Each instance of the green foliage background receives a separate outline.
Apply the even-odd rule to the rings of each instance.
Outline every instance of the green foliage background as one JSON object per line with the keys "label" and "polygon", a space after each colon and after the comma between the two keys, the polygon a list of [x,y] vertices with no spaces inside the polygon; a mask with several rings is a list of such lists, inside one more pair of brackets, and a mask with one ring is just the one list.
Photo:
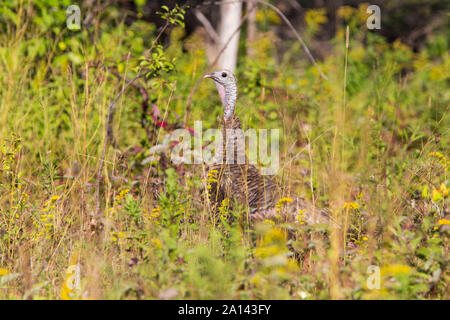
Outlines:
{"label": "green foliage background", "polygon": [[[185,33],[183,8],[161,8],[161,21],[168,21],[162,37],[155,42],[161,29],[114,4],[98,10],[81,6],[82,20],[91,12],[89,24],[78,30],[67,30],[65,9],[72,1],[31,1],[7,0],[0,3],[0,299],[72,299],[212,299],[448,299],[448,208],[450,65],[448,28],[428,35],[419,51],[398,41],[390,41],[365,27],[365,5],[338,8],[337,14],[342,21],[330,43],[330,51],[319,64],[330,81],[324,81],[306,59],[298,42],[285,39],[279,52],[281,40],[272,29],[282,23],[274,12],[262,7],[257,10],[258,37],[252,42],[246,41],[246,29],[242,30],[238,68],[239,94],[237,111],[245,128],[281,128],[282,168],[276,181],[335,213],[349,228],[335,244],[325,226],[295,225],[295,237],[286,239],[286,225],[266,221],[252,229],[238,221],[211,224],[205,195],[206,175],[201,165],[176,166],[169,161],[170,147],[151,158],[149,150],[176,128],[193,127],[194,120],[202,120],[204,126],[216,127],[221,105],[212,83],[201,82],[193,96],[187,123],[183,123],[191,90],[209,66],[202,32]],[[97,172],[105,135],[106,115],[109,104],[141,66],[149,72],[119,98],[113,124],[115,141],[107,150],[101,185],[101,215],[97,216],[96,199]],[[311,9],[306,12],[303,35],[308,44],[315,45],[319,32],[328,19],[323,10]],[[381,267],[381,288],[373,291],[367,287],[367,269],[371,264]],[[69,283],[74,265],[80,267],[80,286],[74,289]],[[152,120],[152,107],[157,106],[166,127]],[[231,212],[224,205],[222,215],[242,216],[242,211]],[[347,53],[345,105],[343,105],[345,58]],[[349,26],[349,52],[345,48],[345,28]],[[146,1],[135,1],[137,13]],[[247,48],[254,49],[251,57],[245,54]]]}

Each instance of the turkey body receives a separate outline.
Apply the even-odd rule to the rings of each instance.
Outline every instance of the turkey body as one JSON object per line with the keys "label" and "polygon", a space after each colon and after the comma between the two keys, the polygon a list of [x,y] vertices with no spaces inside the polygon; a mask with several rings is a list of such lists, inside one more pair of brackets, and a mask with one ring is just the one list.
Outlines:
{"label": "turkey body", "polygon": [[245,154],[245,144],[243,138],[239,140],[239,132],[242,134],[241,123],[238,117],[234,112],[237,96],[237,86],[235,76],[227,70],[213,72],[207,76],[215,81],[224,106],[224,115],[222,119],[222,149],[215,159],[217,160],[210,168],[208,175],[209,187],[209,197],[213,212],[217,214],[219,208],[226,199],[230,205],[237,203],[239,207],[247,209],[247,220],[253,221],[270,219],[287,222],[314,223],[328,223],[330,218],[325,210],[319,209],[304,199],[295,195],[290,195],[274,182],[269,176],[261,175],[259,171],[254,165],[250,164]]}
{"label": "turkey body", "polygon": [[[261,175],[259,171],[254,165],[249,163],[246,155],[244,163],[238,163],[238,139],[236,135],[230,135],[228,129],[237,130],[241,130],[241,124],[238,116],[234,114],[231,118],[222,120],[222,154],[217,158],[222,160],[221,163],[213,164],[210,169],[214,174],[213,184],[210,191],[210,200],[215,211],[222,203],[224,199],[229,199],[231,204],[237,203],[239,207],[244,208],[248,214],[246,218],[252,222],[265,220],[269,219],[286,222],[328,223],[329,216],[326,211],[317,209],[302,198],[295,195],[290,195],[286,192],[268,176]],[[233,155],[233,162],[227,161],[227,151],[232,151]]]}
{"label": "turkey body", "polygon": [[[245,155],[243,163],[238,163],[239,142],[236,135],[228,134],[230,130],[241,130],[241,125],[238,117],[234,115],[229,119],[222,120],[222,153],[218,158],[222,160],[221,163],[217,163],[212,165],[210,170],[217,176],[217,182],[211,190],[210,195],[213,203],[217,203],[228,197],[232,202],[236,201],[241,207],[248,208],[250,213],[254,213],[258,210],[264,210],[270,207],[277,197],[281,196],[281,191],[277,184],[272,181],[269,177],[261,175],[256,167],[248,162],[248,158]],[[227,152],[233,148],[233,162],[227,161]]]}

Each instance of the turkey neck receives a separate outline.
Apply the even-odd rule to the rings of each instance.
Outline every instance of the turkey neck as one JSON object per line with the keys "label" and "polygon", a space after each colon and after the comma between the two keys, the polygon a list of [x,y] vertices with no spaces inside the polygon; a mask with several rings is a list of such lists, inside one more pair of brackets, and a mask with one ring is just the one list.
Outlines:
{"label": "turkey neck", "polygon": [[225,118],[224,119],[222,127],[223,151],[222,149],[223,155],[222,153],[224,163],[226,163],[226,155],[228,147],[228,144],[232,144],[234,151],[234,164],[236,164],[237,156],[237,144],[238,142],[236,133],[228,137],[228,130],[241,130],[241,124],[239,119],[237,115],[233,114],[228,118],[229,119]]}
{"label": "turkey neck", "polygon": [[225,86],[225,93],[223,101],[224,107],[224,115],[225,121],[229,120],[233,115],[234,114],[237,97],[237,89],[236,85],[232,84],[230,85]]}
{"label": "turkey neck", "polygon": [[[235,84],[230,84],[223,87],[224,92],[223,96],[224,114],[223,138],[224,147],[224,151],[226,150],[227,140],[226,129],[241,129],[241,125],[238,117],[234,114],[237,97],[237,88]],[[222,153],[225,157],[226,152]]]}

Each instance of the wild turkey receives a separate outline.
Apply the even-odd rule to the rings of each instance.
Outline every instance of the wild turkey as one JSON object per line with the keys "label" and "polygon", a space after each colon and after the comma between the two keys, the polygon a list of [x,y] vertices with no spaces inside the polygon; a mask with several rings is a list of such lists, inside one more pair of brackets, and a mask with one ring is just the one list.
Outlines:
{"label": "wild turkey", "polygon": [[[324,210],[318,209],[300,197],[285,195],[283,189],[267,176],[261,175],[256,167],[249,163],[246,156],[243,164],[238,164],[238,150],[237,135],[230,135],[229,129],[242,129],[238,116],[234,114],[237,97],[237,83],[234,74],[226,69],[208,74],[204,77],[214,80],[224,107],[224,114],[222,124],[223,150],[217,159],[222,159],[222,163],[217,163],[212,165],[208,174],[210,185],[209,195],[214,213],[226,198],[231,202],[235,201],[241,206],[248,208],[250,221],[272,219],[286,222],[313,223],[327,223],[330,219]],[[227,151],[234,151],[233,163],[227,163]],[[231,145],[236,149],[230,150],[226,148]]]}

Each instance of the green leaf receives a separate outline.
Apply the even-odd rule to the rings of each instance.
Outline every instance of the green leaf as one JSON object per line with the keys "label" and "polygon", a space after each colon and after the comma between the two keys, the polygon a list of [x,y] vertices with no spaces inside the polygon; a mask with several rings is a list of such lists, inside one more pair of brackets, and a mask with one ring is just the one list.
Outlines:
{"label": "green leaf", "polygon": [[427,199],[428,197],[428,185],[425,185],[422,190],[422,194],[421,194],[423,198]]}

